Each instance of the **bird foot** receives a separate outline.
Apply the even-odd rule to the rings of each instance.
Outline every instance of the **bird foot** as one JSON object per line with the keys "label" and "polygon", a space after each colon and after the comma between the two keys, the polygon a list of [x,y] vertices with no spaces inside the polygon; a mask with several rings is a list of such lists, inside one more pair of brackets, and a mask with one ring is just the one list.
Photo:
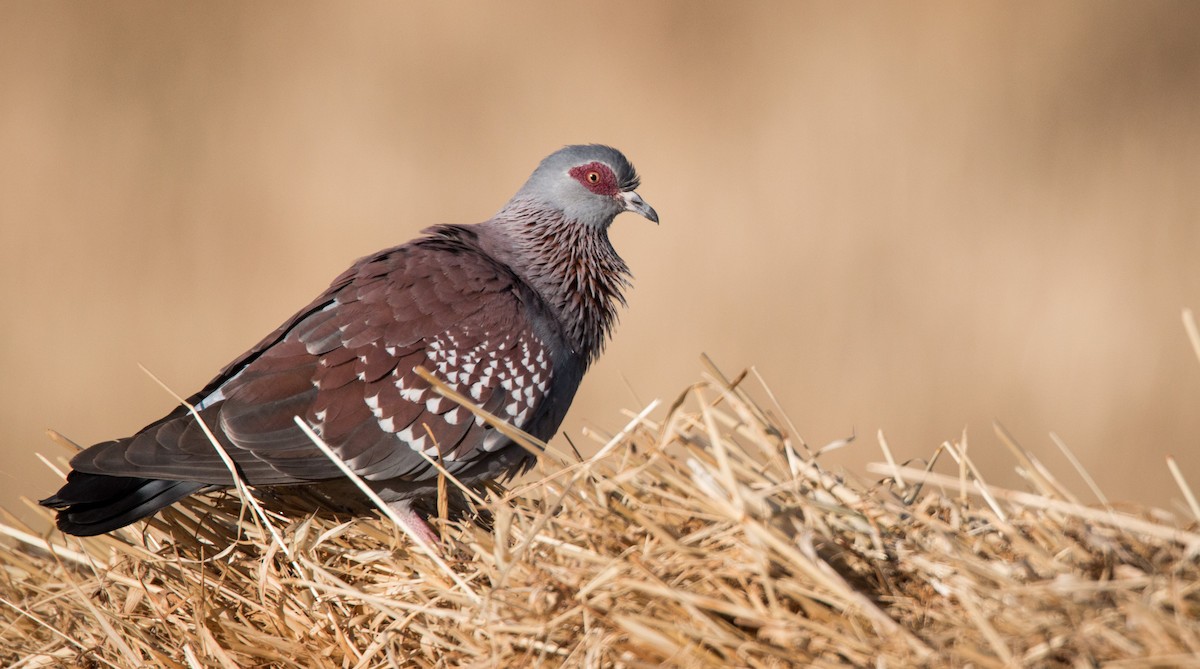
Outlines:
{"label": "bird foot", "polygon": [[440,538],[420,514],[412,508],[408,500],[389,502],[388,505],[409,531],[414,536],[432,550],[440,552]]}

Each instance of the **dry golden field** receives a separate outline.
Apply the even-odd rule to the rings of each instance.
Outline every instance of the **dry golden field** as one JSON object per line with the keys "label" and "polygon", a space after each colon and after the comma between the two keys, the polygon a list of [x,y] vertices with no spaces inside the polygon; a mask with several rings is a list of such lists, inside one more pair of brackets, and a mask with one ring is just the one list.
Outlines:
{"label": "dry golden field", "polygon": [[884,440],[867,446],[874,455],[868,480],[840,475],[826,467],[824,454],[796,440],[792,424],[753,371],[729,379],[714,369],[664,405],[653,401],[614,435],[591,434],[599,448],[587,459],[551,445],[527,482],[469,504],[483,514],[450,514],[451,505],[436,505],[441,541],[436,550],[421,551],[388,520],[359,508],[357,517],[318,510],[296,488],[271,491],[249,506],[235,493],[189,499],[145,524],[82,540],[55,532],[45,541],[31,531],[0,521],[0,534],[20,542],[0,554],[0,664],[15,669],[58,667],[377,669],[404,667],[576,667],[599,668],[974,667],[1194,667],[1200,665],[1200,534],[1196,530],[1200,507],[1190,486],[1182,485],[1190,507],[1180,514],[1129,505],[1086,505],[1031,452],[1008,443],[1007,458],[1027,472],[1022,491],[996,486],[961,441],[939,450],[953,475],[898,464]]}
{"label": "dry golden field", "polygon": [[409,238],[431,223],[480,221],[499,207],[545,154],[565,143],[599,141],[624,149],[644,175],[643,195],[663,216],[659,228],[634,217],[618,218],[613,239],[637,275],[629,306],[609,351],[587,378],[565,428],[615,430],[625,422],[617,410],[671,397],[696,378],[702,351],[730,370],[755,364],[787,410],[798,436],[816,447],[857,433],[859,441],[824,458],[862,476],[880,428],[900,460],[926,455],[967,428],[975,462],[998,484],[1021,487],[992,424],[998,420],[1028,450],[1073,477],[1050,432],[1069,445],[1109,497],[1180,508],[1163,456],[1173,453],[1192,480],[1200,477],[1200,371],[1179,321],[1180,308],[1200,305],[1200,6],[1192,2],[918,3],[503,3],[70,3],[0,2],[0,314],[0,506],[19,509],[18,496],[43,497],[57,482],[33,453],[64,454],[42,434],[49,426],[84,444],[128,433],[169,410],[172,400],[137,368],[140,362],[184,395],[313,296],[355,257]]}

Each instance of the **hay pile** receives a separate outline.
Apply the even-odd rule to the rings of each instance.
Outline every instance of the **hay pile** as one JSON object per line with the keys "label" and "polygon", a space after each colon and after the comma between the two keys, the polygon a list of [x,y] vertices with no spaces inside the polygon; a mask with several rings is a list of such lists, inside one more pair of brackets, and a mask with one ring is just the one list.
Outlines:
{"label": "hay pile", "polygon": [[883,462],[869,470],[880,479],[861,483],[834,474],[800,441],[754,377],[731,383],[715,373],[689,389],[655,423],[650,406],[588,460],[548,453],[530,482],[468,506],[488,510],[436,525],[444,537],[441,565],[416,549],[388,519],[307,513],[275,499],[260,516],[232,494],[193,500],[151,522],[107,536],[82,541],[5,526],[4,533],[21,539],[0,556],[0,663],[5,666],[164,667],[620,666],[1095,666],[1160,666],[1193,663],[1200,650],[1200,535],[1192,518],[1183,523],[1164,511],[1080,505],[1041,465],[1013,446],[1031,493],[988,487],[959,444],[943,444],[953,477],[895,465],[881,437]]}

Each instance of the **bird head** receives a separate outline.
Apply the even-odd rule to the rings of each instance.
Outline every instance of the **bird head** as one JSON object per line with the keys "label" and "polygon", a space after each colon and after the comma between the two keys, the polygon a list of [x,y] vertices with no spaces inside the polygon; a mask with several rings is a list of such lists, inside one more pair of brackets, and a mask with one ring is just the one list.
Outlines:
{"label": "bird head", "polygon": [[641,182],[633,166],[622,153],[608,146],[593,144],[567,146],[544,159],[514,199],[533,200],[563,213],[567,219],[591,226],[606,228],[618,214],[627,211],[635,212],[658,224],[658,214],[635,191]]}

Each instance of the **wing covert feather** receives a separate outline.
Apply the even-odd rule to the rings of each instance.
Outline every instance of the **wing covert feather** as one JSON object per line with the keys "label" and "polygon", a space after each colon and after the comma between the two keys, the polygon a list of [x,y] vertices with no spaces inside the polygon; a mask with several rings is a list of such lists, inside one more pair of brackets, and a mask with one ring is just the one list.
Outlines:
{"label": "wing covert feather", "polygon": [[[442,238],[430,238],[365,258],[337,279],[328,291],[227,368],[190,402],[203,406],[202,416],[250,484],[293,483],[338,478],[341,472],[294,426],[293,417],[300,414],[354,470],[370,480],[425,480],[437,474],[416,451],[441,459],[450,471],[457,471],[508,442],[465,409],[434,391],[414,370],[422,366],[487,410],[520,426],[529,424],[549,387],[552,367],[546,347],[527,320],[525,301],[531,298],[515,275],[466,245]],[[177,411],[132,437],[92,453],[75,467],[99,473],[131,474],[219,483],[232,482],[227,469],[203,433],[187,413]]]}

